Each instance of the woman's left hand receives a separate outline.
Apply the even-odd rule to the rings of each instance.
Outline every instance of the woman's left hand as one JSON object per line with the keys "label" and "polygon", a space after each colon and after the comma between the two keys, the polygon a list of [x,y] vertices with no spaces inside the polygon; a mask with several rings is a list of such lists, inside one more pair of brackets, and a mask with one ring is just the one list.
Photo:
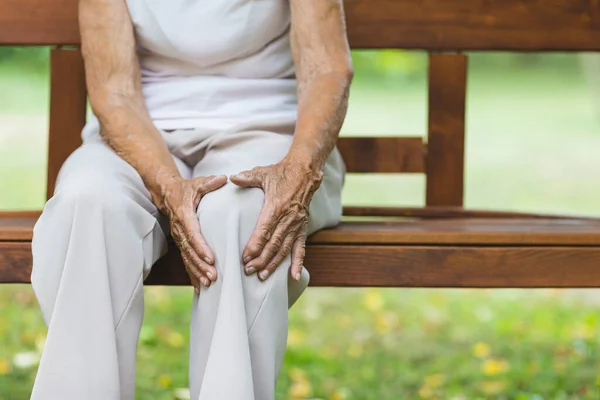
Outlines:
{"label": "woman's left hand", "polygon": [[257,272],[260,280],[266,280],[291,251],[292,255],[291,271],[293,279],[300,280],[304,260],[310,202],[314,193],[321,183],[323,174],[312,170],[303,163],[286,158],[275,165],[257,167],[229,177],[234,184],[243,187],[261,187],[265,194],[264,204],[258,219],[257,225],[242,254],[245,270],[248,275]]}

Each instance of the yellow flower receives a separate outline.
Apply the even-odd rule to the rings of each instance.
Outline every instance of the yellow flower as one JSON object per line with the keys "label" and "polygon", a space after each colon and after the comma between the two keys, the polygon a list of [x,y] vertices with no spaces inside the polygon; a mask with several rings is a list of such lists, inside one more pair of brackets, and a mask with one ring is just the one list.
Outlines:
{"label": "yellow flower", "polygon": [[166,374],[161,374],[158,378],[158,385],[162,388],[167,388],[171,387],[172,383],[172,379],[170,375]]}
{"label": "yellow flower", "polygon": [[38,336],[35,341],[35,346],[37,351],[41,353],[44,347],[46,339],[46,336],[42,334],[43,335],[38,335]]}
{"label": "yellow flower", "polygon": [[289,396],[293,399],[298,399],[307,398],[312,395],[312,388],[310,382],[307,380],[298,380],[293,383],[289,390]]}
{"label": "yellow flower", "polygon": [[495,395],[500,393],[504,390],[506,386],[506,382],[502,381],[485,381],[480,385],[483,392],[488,395]]}
{"label": "yellow flower", "polygon": [[306,380],[306,372],[303,370],[299,368],[291,368],[288,373],[290,377],[293,381]]}
{"label": "yellow flower", "polygon": [[169,345],[170,346],[174,348],[179,348],[183,346],[185,342],[183,335],[176,331],[171,331],[166,335],[166,340]]}
{"label": "yellow flower", "polygon": [[349,394],[349,390],[346,388],[340,388],[336,390],[331,394],[331,400],[344,400],[348,398]]}
{"label": "yellow flower", "polygon": [[342,315],[337,318],[337,323],[340,328],[348,329],[349,328],[352,326],[352,319],[347,315]]}
{"label": "yellow flower", "polygon": [[441,386],[445,381],[445,376],[442,374],[437,373],[439,374],[434,374],[426,377],[423,385],[434,388]]}
{"label": "yellow flower", "polygon": [[21,335],[21,341],[26,344],[31,344],[35,343],[35,335],[33,332],[29,331],[23,331]]}
{"label": "yellow flower", "polygon": [[384,304],[384,300],[380,292],[375,289],[366,290],[363,300],[364,305],[368,310],[373,312],[378,311],[382,308]]}
{"label": "yellow flower", "polygon": [[287,342],[290,347],[295,347],[301,345],[304,340],[304,336],[303,332],[297,329],[290,329]]}
{"label": "yellow flower", "polygon": [[500,374],[507,371],[509,369],[509,365],[506,360],[491,359],[485,360],[482,364],[481,368],[484,374],[488,376],[492,376]]}
{"label": "yellow flower", "polygon": [[390,332],[397,324],[397,316],[392,313],[378,313],[375,319],[375,328],[379,333],[384,334]]}
{"label": "yellow flower", "polygon": [[491,349],[489,345],[483,342],[477,342],[472,348],[473,355],[479,358],[485,358],[489,356],[491,352]]}
{"label": "yellow flower", "polygon": [[0,359],[0,375],[7,375],[9,372],[10,374],[11,369],[10,365],[7,360],[3,359]]}
{"label": "yellow flower", "polygon": [[432,397],[433,393],[432,389],[431,388],[427,386],[423,386],[419,391],[419,396],[422,398],[428,398]]}
{"label": "yellow flower", "polygon": [[363,350],[362,346],[356,343],[351,343],[347,351],[348,356],[353,357],[351,358],[356,358],[360,357],[363,353]]}

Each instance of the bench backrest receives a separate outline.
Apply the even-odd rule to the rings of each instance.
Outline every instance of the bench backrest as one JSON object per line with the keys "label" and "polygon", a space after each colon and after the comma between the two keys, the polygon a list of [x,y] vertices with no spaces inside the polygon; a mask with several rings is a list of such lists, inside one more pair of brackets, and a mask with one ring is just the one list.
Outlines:
{"label": "bench backrest", "polygon": [[[429,65],[428,129],[426,143],[422,137],[342,138],[339,145],[350,172],[426,173],[426,204],[432,206],[463,206],[466,79],[467,75],[467,57],[462,51],[490,50],[505,51],[600,51],[600,1],[589,0],[345,0],[349,39],[352,48],[381,48],[422,49],[430,52]],[[80,132],[85,122],[86,96],[83,65],[78,46],[80,42],[77,19],[77,0],[0,0],[0,45],[52,45],[51,58],[51,95],[49,139],[48,194],[52,193],[58,171],[64,160],[80,143]]]}

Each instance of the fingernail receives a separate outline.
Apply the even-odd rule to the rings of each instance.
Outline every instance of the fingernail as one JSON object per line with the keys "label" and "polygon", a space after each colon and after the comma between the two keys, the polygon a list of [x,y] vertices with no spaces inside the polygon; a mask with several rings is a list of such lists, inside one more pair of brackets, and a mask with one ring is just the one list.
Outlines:
{"label": "fingernail", "polygon": [[212,260],[208,257],[204,257],[204,261],[208,263],[208,264],[212,264]]}
{"label": "fingernail", "polygon": [[207,277],[211,280],[213,280],[213,276],[211,272],[209,271],[206,272]]}
{"label": "fingernail", "polygon": [[301,273],[299,271],[297,274],[296,272],[295,279],[295,280],[300,281],[301,277]]}
{"label": "fingernail", "polygon": [[249,263],[247,262],[251,261],[252,257],[248,255],[243,258],[244,263]]}
{"label": "fingernail", "polygon": [[262,280],[266,280],[269,276],[270,274],[269,270],[266,270],[266,269],[259,272],[259,275]]}
{"label": "fingernail", "polygon": [[208,287],[209,283],[209,281],[204,277],[203,277],[200,279],[202,284],[206,287]]}
{"label": "fingernail", "polygon": [[200,293],[200,289],[198,287],[194,287],[195,292],[198,296]]}
{"label": "fingernail", "polygon": [[247,275],[248,275],[252,274],[256,272],[256,268],[254,267],[247,267],[245,271]]}

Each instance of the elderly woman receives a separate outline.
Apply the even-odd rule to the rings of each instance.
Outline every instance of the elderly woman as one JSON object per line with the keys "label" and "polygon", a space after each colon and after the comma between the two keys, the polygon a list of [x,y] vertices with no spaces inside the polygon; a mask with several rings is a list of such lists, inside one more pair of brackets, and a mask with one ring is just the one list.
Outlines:
{"label": "elderly woman", "polygon": [[166,253],[169,237],[177,244],[195,290],[192,311],[189,378],[192,400],[273,400],[274,387],[282,362],[287,337],[288,309],[306,288],[310,276],[303,267],[306,235],[339,222],[341,211],[340,196],[345,168],[335,145],[345,113],[352,72],[341,0],[80,0],[79,17],[90,102],[95,115],[83,130],[84,143],[63,165],[53,199],[49,200],[34,230],[32,283],[49,330],[32,396],[33,400],[125,400],[134,399],[136,350],[143,314],[143,282],[156,260]]}

